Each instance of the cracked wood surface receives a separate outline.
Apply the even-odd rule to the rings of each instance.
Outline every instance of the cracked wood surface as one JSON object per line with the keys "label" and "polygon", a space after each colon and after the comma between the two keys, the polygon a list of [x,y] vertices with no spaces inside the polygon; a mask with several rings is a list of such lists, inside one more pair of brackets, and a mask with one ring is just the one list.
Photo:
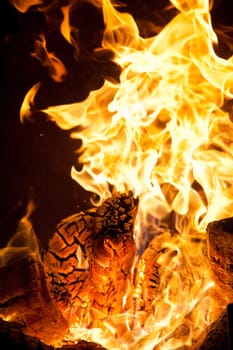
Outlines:
{"label": "cracked wood surface", "polygon": [[[166,231],[154,238],[139,257],[133,273],[132,268],[135,262],[136,248],[134,237],[134,227],[138,203],[131,193],[127,194],[116,194],[107,200],[99,207],[75,214],[63,220],[50,240],[48,249],[42,258],[37,254],[22,256],[0,268],[0,317],[10,322],[2,321],[5,330],[14,328],[21,339],[25,339],[22,334],[46,345],[40,345],[39,350],[55,344],[65,349],[103,349],[97,345],[81,341],[74,345],[64,345],[64,340],[69,331],[69,325],[77,320],[83,326],[89,327],[98,326],[98,315],[117,315],[136,306],[133,298],[137,297],[136,309],[150,312],[152,303],[160,284],[160,269],[159,258],[163,252],[162,244],[165,235],[171,235]],[[212,269],[217,263],[222,269],[231,265],[232,256],[225,254],[225,249],[229,250],[221,238],[222,232],[227,231],[227,235],[231,237],[231,221],[217,222],[209,225],[207,229],[208,237],[208,255]],[[222,330],[226,322],[219,319],[209,330],[206,339],[210,344],[217,333],[226,336],[226,331]],[[221,284],[227,282],[227,287],[231,288],[231,276],[226,271],[220,275],[228,278],[219,280]],[[209,349],[204,340],[202,347],[194,347],[191,349]],[[8,338],[15,334],[15,331],[8,331]],[[219,231],[215,234],[216,226]],[[136,293],[131,292],[136,289]]]}
{"label": "cracked wood surface", "polygon": [[137,211],[137,200],[133,198],[132,194],[126,195],[118,194],[106,200],[98,209],[91,209],[72,216],[62,221],[54,235],[50,241],[48,250],[44,257],[44,261],[47,272],[50,277],[51,291],[55,298],[64,317],[70,319],[78,319],[87,326],[92,326],[96,319],[95,314],[97,309],[106,314],[114,314],[122,312],[124,307],[123,302],[123,298],[130,283],[132,283],[131,269],[135,257],[136,249],[133,233],[135,216]]}
{"label": "cracked wood surface", "polygon": [[60,312],[50,293],[50,287],[48,278],[45,273],[43,265],[38,257],[29,255],[17,260],[13,263],[0,269],[0,314],[1,318],[16,322],[18,323],[25,334],[35,337],[48,344],[52,344],[62,339],[67,332],[68,324]]}
{"label": "cracked wood surface", "polygon": [[208,258],[213,274],[213,278],[216,283],[222,291],[229,303],[233,303],[233,217],[220,220],[211,222],[207,227],[207,252]]}

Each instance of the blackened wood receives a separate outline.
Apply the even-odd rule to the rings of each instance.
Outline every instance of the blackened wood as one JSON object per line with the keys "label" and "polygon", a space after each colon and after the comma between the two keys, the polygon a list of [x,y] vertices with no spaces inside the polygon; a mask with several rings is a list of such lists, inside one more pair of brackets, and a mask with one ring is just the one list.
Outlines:
{"label": "blackened wood", "polygon": [[215,322],[209,326],[207,330],[207,334],[204,340],[201,344],[194,348],[194,350],[226,350],[228,349],[228,345],[227,324],[227,311],[225,310]]}
{"label": "blackened wood", "polygon": [[126,293],[129,286],[131,269],[135,255],[136,249],[133,233],[134,225],[138,202],[131,192],[127,194],[121,194],[117,193],[105,201],[100,207],[91,209],[71,216],[62,221],[58,226],[56,231],[49,243],[48,250],[44,257],[44,262],[47,270],[50,277],[51,291],[59,307],[65,318],[72,322],[78,319],[86,326],[92,325],[95,318],[93,314],[93,309],[97,309],[106,314],[113,313],[118,313],[123,311],[123,298]]}
{"label": "blackened wood", "polygon": [[81,341],[76,344],[72,345],[66,345],[63,347],[56,350],[106,350],[106,348],[105,348],[100,345],[93,342]]}
{"label": "blackened wood", "polygon": [[0,269],[0,317],[18,323],[23,333],[34,337],[48,344],[53,344],[62,339],[66,333],[68,328],[67,323],[58,309],[56,304],[51,295],[47,277],[45,273],[43,265],[38,257],[33,255],[27,255]]}
{"label": "blackened wood", "polygon": [[228,299],[228,302],[233,302],[233,218],[227,218],[222,220],[211,222],[207,227],[207,253],[208,257],[213,273],[213,277],[216,283],[222,290],[224,294]]}
{"label": "blackened wood", "polygon": [[[132,277],[130,274],[136,251],[136,246],[133,235],[134,225],[138,201],[133,197],[133,193],[127,194],[118,194],[108,199],[97,210],[94,223],[94,235],[90,260],[90,265],[91,269],[90,274],[92,294],[92,303],[94,307],[106,313],[111,314],[121,313],[128,307],[127,302],[131,302],[127,298],[127,293],[132,287]],[[126,298],[124,301],[124,295]]]}
{"label": "blackened wood", "polygon": [[19,324],[17,323],[11,322],[7,322],[0,319],[0,349],[7,350],[50,350],[54,349],[50,346],[43,344],[39,339],[24,334]]}
{"label": "blackened wood", "polygon": [[[3,350],[54,350],[54,347],[45,344],[36,338],[23,334],[19,324],[12,322],[7,322],[0,319],[0,349]],[[76,344],[70,345],[65,345],[62,347],[56,348],[56,350],[107,350],[100,345],[93,342],[80,341]]]}
{"label": "blackened wood", "polygon": [[85,287],[89,274],[89,258],[91,247],[91,242],[90,238],[93,232],[93,225],[96,208],[95,208],[82,212],[67,217],[58,224],[56,231],[50,240],[48,249],[43,258],[46,270],[50,278],[51,292],[56,303],[66,319],[69,319],[69,322],[75,321],[76,316],[76,312],[78,312],[80,318],[84,317],[85,319],[87,313],[86,308],[89,301],[89,289]]}
{"label": "blackened wood", "polygon": [[228,350],[233,350],[233,304],[231,303],[232,304],[228,304],[227,309],[227,319],[228,341]]}
{"label": "blackened wood", "polygon": [[160,265],[162,265],[158,263],[158,260],[161,255],[163,251],[162,243],[166,240],[170,238],[170,233],[161,230],[160,234],[159,234],[153,239],[140,257],[136,272],[135,280],[136,290],[135,295],[135,299],[136,309],[140,310],[144,310],[148,312],[152,312],[153,305],[153,301],[157,294],[160,283]]}

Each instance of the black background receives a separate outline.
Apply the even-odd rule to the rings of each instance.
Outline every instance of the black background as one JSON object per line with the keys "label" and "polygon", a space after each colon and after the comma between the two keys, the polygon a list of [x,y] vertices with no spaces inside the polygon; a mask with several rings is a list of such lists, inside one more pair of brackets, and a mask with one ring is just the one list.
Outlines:
{"label": "black background", "polygon": [[[55,12],[57,23],[52,23],[53,29],[48,31],[48,25],[43,14],[35,10],[25,14],[20,13],[5,0],[1,0],[0,17],[1,33],[0,52],[1,66],[0,119],[1,161],[0,178],[0,247],[4,246],[15,230],[18,219],[24,214],[28,200],[32,197],[36,204],[36,209],[32,217],[33,225],[42,245],[46,245],[48,238],[53,232],[57,223],[63,218],[73,213],[90,206],[89,201],[90,194],[86,192],[70,178],[70,170],[73,163],[77,166],[75,150],[80,146],[80,142],[70,139],[68,132],[61,130],[39,113],[35,113],[33,121],[26,121],[23,125],[19,119],[19,113],[23,98],[32,85],[41,80],[43,85],[37,99],[38,108],[53,104],[60,104],[83,100],[90,90],[99,88],[110,75],[117,77],[119,70],[107,57],[97,62],[89,56],[93,48],[100,46],[103,23],[101,14],[89,5],[81,6],[74,15],[73,20],[80,29],[80,43],[82,48],[78,62],[74,57],[73,50],[58,33],[57,26],[59,19],[59,13]],[[41,66],[40,62],[32,58],[30,54],[33,49],[34,35],[47,30],[49,50],[56,52],[62,59],[68,69],[68,77],[63,84],[54,83],[49,77],[47,69]],[[167,1],[127,1],[125,10],[129,10],[141,24],[141,29],[143,33],[143,21],[157,21],[160,25],[164,25],[174,13],[160,11],[167,5]],[[233,14],[231,0],[215,1],[212,13],[213,24],[217,28],[221,28],[223,24],[233,27]],[[220,44],[216,49],[221,56],[228,57],[232,53],[230,48],[220,38]]]}

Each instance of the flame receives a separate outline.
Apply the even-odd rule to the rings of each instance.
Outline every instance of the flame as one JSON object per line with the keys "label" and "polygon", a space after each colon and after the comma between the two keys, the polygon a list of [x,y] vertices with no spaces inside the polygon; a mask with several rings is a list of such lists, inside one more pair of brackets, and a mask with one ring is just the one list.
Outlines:
{"label": "flame", "polygon": [[49,68],[49,72],[52,79],[56,82],[62,82],[66,74],[66,70],[65,67],[61,61],[54,54],[47,51],[45,38],[43,34],[39,35],[35,42],[35,52],[31,55],[41,61],[42,65]]}
{"label": "flame", "polygon": [[[138,256],[142,257],[138,266],[138,278],[135,289],[126,292],[134,295],[135,307],[117,316],[103,315],[97,312],[102,327],[88,329],[78,322],[71,326],[69,340],[80,338],[97,341],[110,349],[176,349],[184,345],[189,346],[217,316],[220,308],[219,301],[212,292],[214,287],[202,249],[205,241],[205,228],[210,221],[221,219],[232,215],[233,190],[232,181],[233,157],[233,124],[223,106],[224,102],[233,98],[233,57],[226,59],[217,56],[213,46],[218,40],[211,23],[210,6],[208,0],[174,0],[170,2],[180,11],[157,35],[149,38],[141,37],[136,23],[129,13],[121,13],[107,0],[103,0],[102,5],[105,27],[102,44],[103,48],[114,52],[114,61],[122,67],[119,85],[107,80],[98,91],[91,91],[87,99],[77,103],[50,107],[43,111],[63,129],[73,129],[71,137],[83,140],[79,160],[83,165],[82,170],[78,171],[73,166],[71,176],[87,190],[99,196],[99,204],[112,194],[112,189],[120,192],[131,191],[141,199],[135,233],[138,250]],[[151,236],[151,249],[158,252],[155,262],[161,279],[157,293],[147,310],[148,291],[143,286],[147,275],[146,258],[142,253]],[[158,227],[173,215],[176,234],[166,231],[158,234]],[[67,8],[63,9],[64,20],[61,29],[64,36],[71,43]],[[36,86],[24,100],[31,101],[36,92]],[[22,114],[27,110],[25,101]]]}
{"label": "flame", "polygon": [[39,248],[38,241],[32,226],[30,219],[30,217],[35,208],[34,207],[34,203],[31,201],[28,202],[26,213],[21,219],[18,224],[16,232],[10,240],[5,248],[0,249],[0,267],[7,266],[18,259],[28,255],[35,256],[39,256]]}
{"label": "flame", "polygon": [[23,13],[28,11],[31,7],[36,6],[43,5],[43,1],[41,0],[10,0],[10,1],[14,6],[17,10]]}

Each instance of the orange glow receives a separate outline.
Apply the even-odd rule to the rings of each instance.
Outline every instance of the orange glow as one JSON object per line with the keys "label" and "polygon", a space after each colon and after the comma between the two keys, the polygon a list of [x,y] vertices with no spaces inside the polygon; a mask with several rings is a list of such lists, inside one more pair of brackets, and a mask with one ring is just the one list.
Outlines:
{"label": "orange glow", "polygon": [[31,55],[41,61],[42,65],[49,68],[49,72],[52,79],[56,82],[62,82],[63,79],[66,74],[66,70],[62,62],[52,53],[48,52],[47,48],[46,47],[46,42],[45,37],[41,34],[35,42],[35,52]]}
{"label": "orange glow", "polygon": [[[20,257],[23,257],[28,255],[32,255],[39,256],[39,250],[38,241],[33,229],[32,225],[30,221],[30,216],[34,210],[34,206],[33,202],[29,202],[27,208],[27,212],[25,216],[19,221],[17,229],[15,234],[10,240],[5,248],[0,249],[0,267],[7,266],[10,262],[15,261]],[[9,315],[9,319],[4,320],[10,320],[14,318],[14,315]]]}
{"label": "orange glow", "polygon": [[25,12],[33,6],[38,6],[43,5],[43,0],[10,0],[10,1],[14,6],[17,10],[24,13]]}
{"label": "orange glow", "polygon": [[[174,0],[170,2],[180,11],[155,37],[141,38],[136,22],[130,14],[118,12],[108,0],[103,0],[102,4],[105,26],[102,47],[114,51],[115,62],[122,67],[119,85],[107,80],[99,90],[91,91],[87,99],[81,102],[59,106],[52,106],[43,111],[60,127],[67,130],[79,126],[83,127],[72,130],[71,137],[83,140],[79,160],[84,165],[79,172],[73,166],[71,176],[85,189],[99,195],[99,205],[114,192],[132,191],[139,199],[139,206],[134,234],[138,252],[134,264],[135,284],[130,283],[122,300],[123,310],[120,314],[108,315],[98,310],[93,311],[97,321],[95,327],[90,328],[78,318],[70,326],[69,340],[76,341],[82,339],[95,341],[110,349],[149,349],[170,350],[185,346],[191,346],[193,341],[199,337],[208,325],[216,319],[222,307],[210,275],[203,248],[205,244],[205,229],[209,222],[232,216],[233,196],[232,171],[233,167],[233,125],[227,112],[222,109],[224,101],[233,99],[233,57],[226,59],[217,57],[212,44],[217,43],[217,37],[213,29],[207,0]],[[65,38],[71,43],[67,8],[63,8],[64,19],[61,30]],[[154,267],[159,274],[158,287],[150,289],[148,279]],[[23,102],[22,119],[36,92],[35,86]],[[174,235],[164,224],[174,216]],[[145,250],[145,239],[151,238],[149,249]],[[130,295],[134,303],[125,303]],[[58,82],[62,70],[56,77]]]}

